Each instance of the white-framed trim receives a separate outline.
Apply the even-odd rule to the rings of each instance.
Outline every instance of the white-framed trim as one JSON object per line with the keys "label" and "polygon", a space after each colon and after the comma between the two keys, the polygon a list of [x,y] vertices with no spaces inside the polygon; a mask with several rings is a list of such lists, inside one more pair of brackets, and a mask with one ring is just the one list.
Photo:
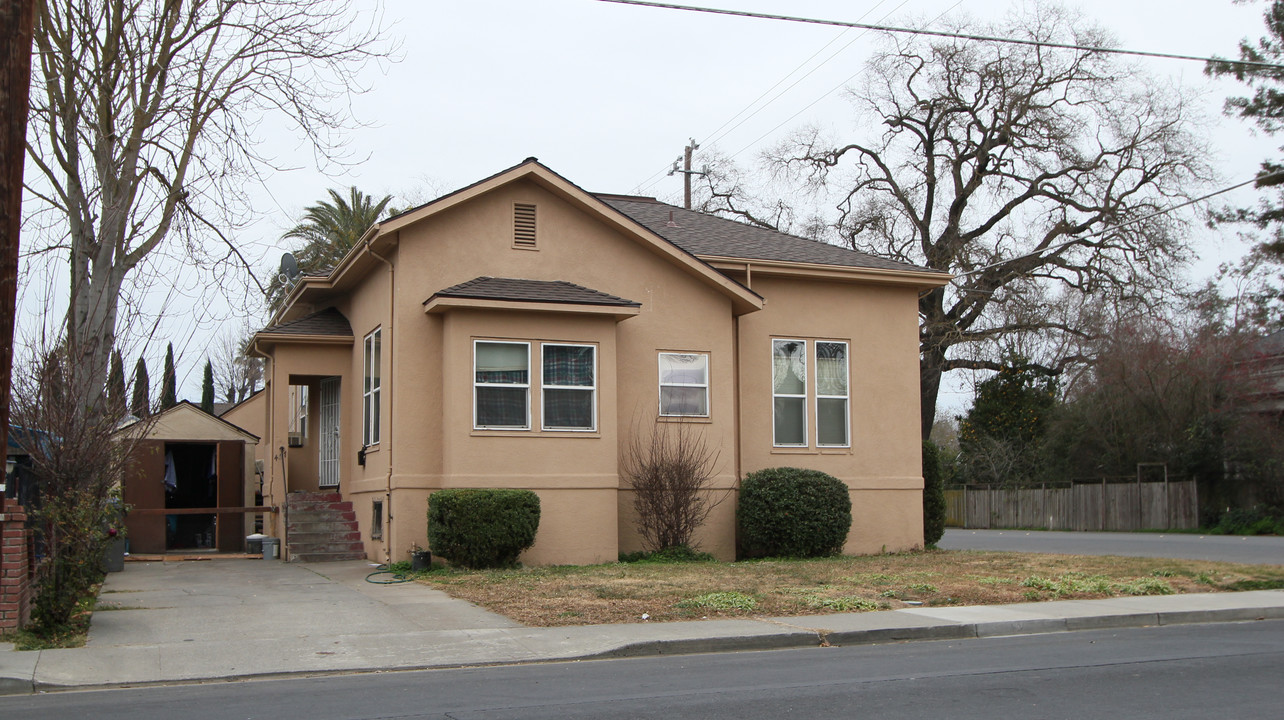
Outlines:
{"label": "white-framed trim", "polygon": [[[473,430],[519,431],[529,431],[531,427],[531,382],[533,373],[531,359],[531,341],[474,339],[471,368],[473,392]],[[477,349],[480,344],[503,345],[520,345],[525,347],[527,380],[526,384],[512,383],[477,383]],[[478,389],[487,387],[491,388],[514,389],[525,389],[525,424],[521,426],[499,425],[483,425],[478,422]]]}
{"label": "white-framed trim", "polygon": [[[710,353],[706,351],[659,351],[657,355],[658,375],[658,389],[659,417],[709,418],[711,414],[711,364]],[[696,356],[704,358],[704,380],[703,384],[691,383],[665,383],[664,378],[664,356]],[[700,388],[704,390],[704,406],[705,410],[704,414],[665,412],[664,401],[664,392],[665,388]]]}
{"label": "white-framed trim", "polygon": [[[850,342],[838,340],[819,340],[813,340],[815,375],[815,383],[816,443],[818,448],[851,448],[851,425]],[[820,371],[820,345],[839,345],[843,346],[844,372],[844,381],[845,395],[821,394]],[[820,407],[822,400],[842,400],[844,404],[843,418],[844,428],[844,439],[842,443],[825,443],[821,441],[821,432],[822,418]]]}
{"label": "white-framed trim", "polygon": [[[362,426],[362,443],[364,447],[376,446],[380,442],[382,422],[380,417],[381,409],[382,369],[382,327],[377,327],[363,338]],[[372,370],[378,374],[372,375]]]}
{"label": "white-framed trim", "polygon": [[[770,362],[771,376],[770,380],[772,395],[772,443],[775,448],[808,448],[809,444],[808,401],[808,383],[807,378],[814,375],[810,367],[808,347],[808,342],[803,339],[771,337],[770,342]],[[796,343],[801,345],[804,367],[803,390],[802,394],[788,393],[777,393],[775,385],[776,349],[778,343]],[[802,425],[802,443],[782,443],[777,441],[776,432],[776,398],[800,399],[802,403],[802,411],[801,415]]]}
{"label": "white-framed trim", "polygon": [[[598,365],[598,347],[594,344],[549,341],[540,343],[540,385],[541,429],[548,432],[597,432],[598,420],[598,380],[599,376]],[[544,383],[544,373],[546,362],[544,351],[550,347],[583,347],[592,350],[593,372],[593,382],[592,386],[576,385],[549,385]],[[550,427],[547,423],[547,390],[589,391],[591,423],[590,427]]]}

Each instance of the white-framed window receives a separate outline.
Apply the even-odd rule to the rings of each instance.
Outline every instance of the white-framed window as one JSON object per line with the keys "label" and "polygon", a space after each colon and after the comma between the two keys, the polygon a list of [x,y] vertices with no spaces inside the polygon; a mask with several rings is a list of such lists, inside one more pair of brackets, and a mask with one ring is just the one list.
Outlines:
{"label": "white-framed window", "polygon": [[846,447],[850,445],[849,410],[849,370],[848,347],[847,342],[818,340],[814,342],[815,352],[817,445],[821,447]]}
{"label": "white-framed window", "polygon": [[530,428],[530,344],[526,342],[475,340],[474,345],[474,429],[511,429],[524,430]]}
{"label": "white-framed window", "polygon": [[806,400],[807,396],[807,344],[806,340],[772,339],[773,445],[780,447],[807,447],[807,436]]}
{"label": "white-framed window", "polygon": [[544,343],[542,347],[542,427],[546,430],[565,431],[569,430],[588,431],[596,430],[596,347],[591,345]]}
{"label": "white-framed window", "polygon": [[691,353],[659,352],[659,407],[661,416],[709,417],[709,355],[705,353]]}
{"label": "white-framed window", "polygon": [[364,338],[364,351],[363,416],[363,431],[362,440],[364,446],[373,446],[380,442],[380,405],[381,383],[381,328],[377,328]]}

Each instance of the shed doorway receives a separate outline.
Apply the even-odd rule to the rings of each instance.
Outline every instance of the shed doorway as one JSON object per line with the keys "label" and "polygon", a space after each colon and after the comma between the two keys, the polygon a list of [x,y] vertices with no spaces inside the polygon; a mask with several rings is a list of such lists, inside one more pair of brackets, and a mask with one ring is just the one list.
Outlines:
{"label": "shed doorway", "polygon": [[[165,443],[165,508],[187,510],[218,507],[218,470],[216,444],[196,443]],[[217,516],[212,513],[166,514],[166,550],[212,550],[217,546]]]}

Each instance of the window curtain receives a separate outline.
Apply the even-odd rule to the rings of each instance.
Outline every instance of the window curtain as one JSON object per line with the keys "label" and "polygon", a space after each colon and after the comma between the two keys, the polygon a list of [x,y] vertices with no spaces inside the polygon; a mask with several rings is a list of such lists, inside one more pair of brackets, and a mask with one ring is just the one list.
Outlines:
{"label": "window curtain", "polygon": [[828,396],[847,396],[848,371],[847,350],[846,345],[839,343],[816,342],[816,359],[817,387],[818,394]]}
{"label": "window curtain", "polygon": [[805,394],[806,371],[805,343],[793,341],[774,341],[773,346],[773,390],[774,394],[799,395]]}

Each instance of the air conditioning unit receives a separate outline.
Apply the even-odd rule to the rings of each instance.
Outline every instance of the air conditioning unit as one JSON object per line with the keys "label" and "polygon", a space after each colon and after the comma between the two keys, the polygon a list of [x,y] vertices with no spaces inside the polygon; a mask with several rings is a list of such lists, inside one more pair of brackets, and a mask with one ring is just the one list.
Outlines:
{"label": "air conditioning unit", "polygon": [[299,448],[304,446],[304,438],[301,433],[293,432],[288,434],[288,446],[292,448]]}

